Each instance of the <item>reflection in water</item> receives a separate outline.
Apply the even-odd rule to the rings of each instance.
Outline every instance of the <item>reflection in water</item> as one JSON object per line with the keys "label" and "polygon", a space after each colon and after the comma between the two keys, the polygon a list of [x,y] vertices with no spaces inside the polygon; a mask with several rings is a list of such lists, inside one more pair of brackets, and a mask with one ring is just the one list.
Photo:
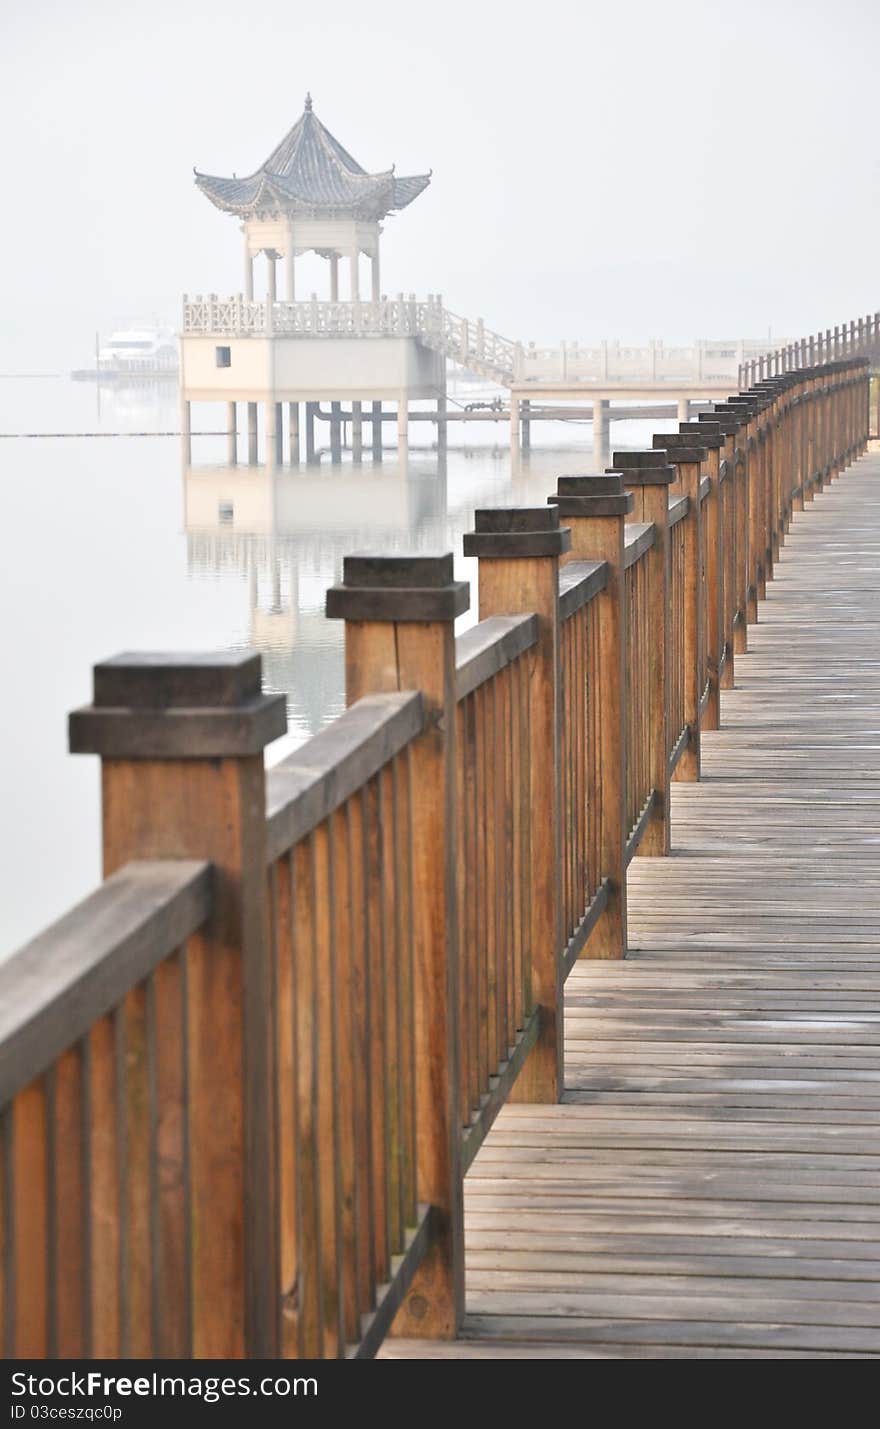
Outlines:
{"label": "reflection in water", "polygon": [[[290,736],[274,757],[311,735],[339,713],[344,706],[343,633],[339,622],[325,620],[324,601],[327,588],[341,577],[343,556],[358,550],[454,550],[459,575],[472,581],[472,602],[476,605],[475,564],[460,557],[462,533],[471,527],[476,506],[544,503],[560,471],[591,470],[590,454],[540,448],[518,455],[512,467],[508,448],[476,448],[465,453],[413,449],[400,461],[387,451],[382,464],[283,467],[251,466],[184,466],[184,496],[189,574],[239,579],[249,607],[249,641],[262,652],[266,687],[287,693]],[[477,617],[472,609],[464,623]]]}

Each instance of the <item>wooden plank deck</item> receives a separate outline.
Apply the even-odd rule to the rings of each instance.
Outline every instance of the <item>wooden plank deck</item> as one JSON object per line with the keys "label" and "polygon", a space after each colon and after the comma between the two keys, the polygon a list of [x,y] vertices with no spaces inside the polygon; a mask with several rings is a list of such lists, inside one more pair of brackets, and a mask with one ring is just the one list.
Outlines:
{"label": "wooden plank deck", "polygon": [[466,1180],[468,1291],[464,1340],[449,1345],[388,1341],[385,1357],[815,1357],[880,1355],[880,598],[880,456],[866,456],[795,518],[746,655],[737,658],[736,689],[723,695],[722,731],[704,735],[704,777],[700,785],[674,785],[672,858],[635,860],[630,871],[630,956],[624,964],[578,962],[566,986],[566,1100],[558,1107],[506,1106]]}

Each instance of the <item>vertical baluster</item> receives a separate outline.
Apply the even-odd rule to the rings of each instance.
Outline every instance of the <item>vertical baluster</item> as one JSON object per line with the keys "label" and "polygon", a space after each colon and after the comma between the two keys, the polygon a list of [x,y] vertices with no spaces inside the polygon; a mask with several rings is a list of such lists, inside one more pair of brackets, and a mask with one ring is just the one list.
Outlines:
{"label": "vertical baluster", "polygon": [[496,739],[495,720],[495,680],[488,680],[481,688],[481,705],[483,717],[483,738],[484,800],[481,817],[485,830],[486,945],[487,985],[487,1024],[488,1066],[490,1077],[496,1073],[501,1055],[499,1039],[499,962],[497,860]]}
{"label": "vertical baluster", "polygon": [[337,1091],[337,1153],[339,1169],[339,1239],[341,1318],[341,1338],[348,1346],[360,1339],[359,1287],[357,1283],[357,1236],[359,1232],[358,1201],[363,1189],[359,1184],[359,1158],[357,1154],[354,1085],[361,1072],[356,1053],[357,1041],[354,1026],[354,1006],[359,995],[354,958],[353,906],[351,902],[351,865],[354,851],[350,841],[349,809],[344,805],[330,816],[330,836],[333,861],[333,939],[336,974],[335,1027],[337,1047],[336,1087]]}
{"label": "vertical baluster", "polygon": [[463,816],[464,841],[460,853],[464,863],[465,882],[458,896],[464,895],[465,915],[465,934],[461,955],[468,1047],[468,1093],[462,1108],[463,1123],[468,1125],[472,1112],[478,1108],[484,1070],[481,1058],[478,915],[479,871],[477,859],[478,815],[475,694],[469,694],[463,704],[463,748],[460,756],[464,767]]}
{"label": "vertical baluster", "polygon": [[86,1187],[84,1157],[84,1110],[82,1049],[79,1045],[60,1055],[51,1072],[51,1170],[50,1203],[52,1211],[52,1284],[53,1322],[51,1328],[52,1353],[61,1358],[76,1358],[86,1354],[86,1284],[85,1245]]}
{"label": "vertical baluster", "polygon": [[371,926],[366,853],[368,793],[363,790],[349,800],[346,807],[350,857],[351,888],[352,984],[350,1012],[352,1029],[352,1080],[357,1200],[356,1204],[358,1305],[361,1313],[370,1311],[374,1305],[376,1251],[374,1239],[375,1224],[373,1171],[371,1151],[373,1135],[370,1038],[373,1014],[372,1006],[374,995],[370,975],[370,948]]}
{"label": "vertical baluster", "polygon": [[317,1024],[313,1034],[316,1040],[316,1080],[318,1155],[318,1186],[321,1245],[320,1249],[323,1326],[323,1357],[330,1358],[344,1354],[345,1335],[342,1313],[339,1141],[337,1100],[339,1083],[336,1018],[338,998],[336,982],[335,873],[330,829],[326,820],[316,828],[312,837],[314,893],[312,907],[315,962]]}
{"label": "vertical baluster", "polygon": [[11,1308],[13,1357],[21,1359],[45,1359],[49,1352],[49,1328],[51,1287],[55,1269],[50,1252],[48,1121],[47,1092],[44,1078],[19,1092],[5,1116],[7,1137],[11,1146],[7,1160],[12,1229],[12,1281],[14,1297]]}
{"label": "vertical baluster", "polygon": [[296,979],[294,961],[293,855],[288,852],[270,869],[275,981],[277,1057],[278,1233],[280,1280],[278,1342],[282,1357],[300,1358],[300,1281],[299,1250],[301,1242],[301,1213],[299,1188],[297,1098],[298,1058],[296,1044]]}
{"label": "vertical baluster", "polygon": [[371,1141],[370,1153],[373,1193],[373,1210],[374,1278],[377,1283],[388,1281],[390,1268],[389,1189],[387,1180],[389,1131],[388,1118],[387,1065],[385,1055],[386,1022],[384,897],[383,892],[385,873],[381,832],[381,805],[378,779],[373,778],[367,787],[365,824],[367,857],[365,879],[368,914],[368,941],[370,1000],[370,1022],[367,1030],[369,1065]]}
{"label": "vertical baluster", "polygon": [[313,907],[315,898],[313,837],[309,836],[295,846],[292,856],[293,945],[296,1079],[296,1165],[299,1214],[297,1300],[299,1358],[320,1358],[324,1356],[322,1286],[320,1168],[318,1104],[318,979]]}
{"label": "vertical baluster", "polygon": [[489,947],[491,933],[487,854],[488,827],[486,817],[487,750],[485,726],[485,686],[480,686],[474,693],[476,792],[476,805],[474,814],[476,833],[477,941],[476,951],[477,967],[477,1006],[479,1049],[479,1076],[477,1092],[478,1101],[488,1087],[488,1079],[493,1069],[490,1024],[490,978]]}
{"label": "vertical baluster", "polygon": [[392,1255],[400,1252],[403,1239],[403,1217],[401,1199],[402,1130],[399,1045],[400,1041],[400,956],[398,914],[394,794],[391,767],[387,765],[378,776],[380,791],[380,825],[383,842],[382,860],[384,872],[383,885],[384,906],[383,923],[385,942],[384,966],[385,1014],[384,1052],[386,1063],[385,1079],[387,1100],[386,1111],[389,1201],[388,1206],[389,1242]]}
{"label": "vertical baluster", "polygon": [[187,1239],[190,1225],[189,1180],[187,1145],[186,1026],[186,949],[171,954],[155,970],[148,986],[148,1035],[152,1050],[151,1100],[153,1137],[151,1151],[151,1228],[153,1272],[151,1313],[154,1354],[163,1357],[190,1357],[191,1295]]}
{"label": "vertical baluster", "polygon": [[456,709],[456,805],[459,821],[457,848],[457,914],[460,974],[459,999],[459,1021],[462,1032],[459,1069],[462,1124],[467,1127],[470,1119],[473,1052],[473,990],[472,983],[473,965],[472,948],[468,923],[470,884],[467,853],[469,838],[470,813],[467,797],[467,711],[469,696],[458,701]]}
{"label": "vertical baluster", "polygon": [[398,895],[400,966],[400,1012],[399,1069],[402,1103],[401,1119],[402,1169],[401,1201],[404,1226],[415,1225],[417,1211],[416,1118],[415,1085],[415,991],[413,957],[413,873],[411,756],[408,748],[394,760],[393,772],[395,784],[397,885]]}
{"label": "vertical baluster", "polygon": [[119,1203],[120,1171],[116,1105],[118,1097],[115,1020],[107,1015],[92,1027],[87,1039],[86,1078],[88,1149],[89,1220],[86,1242],[88,1256],[90,1353],[95,1358],[115,1358],[121,1355],[120,1264],[120,1212]]}

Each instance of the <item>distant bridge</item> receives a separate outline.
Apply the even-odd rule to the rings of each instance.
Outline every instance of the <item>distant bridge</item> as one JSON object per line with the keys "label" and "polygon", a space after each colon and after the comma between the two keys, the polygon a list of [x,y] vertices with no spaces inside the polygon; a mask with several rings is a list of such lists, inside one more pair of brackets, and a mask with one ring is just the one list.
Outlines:
{"label": "distant bridge", "polygon": [[590,345],[561,343],[556,349],[512,340],[488,328],[482,319],[472,320],[449,311],[439,296],[431,295],[424,302],[403,295],[378,301],[254,301],[238,296],[222,300],[215,295],[184,300],[183,336],[372,337],[415,337],[450,360],[503,387],[578,387],[636,386],[639,392],[691,385],[701,393],[730,389],[743,363],[765,353],[763,344],[741,340],[698,340],[687,346],[668,346],[657,340],[641,347],[606,341]]}

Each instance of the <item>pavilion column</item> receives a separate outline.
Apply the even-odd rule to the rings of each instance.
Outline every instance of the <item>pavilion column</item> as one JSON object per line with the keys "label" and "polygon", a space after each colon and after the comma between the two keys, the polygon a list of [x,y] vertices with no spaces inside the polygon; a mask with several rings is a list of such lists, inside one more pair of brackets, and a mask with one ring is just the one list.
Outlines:
{"label": "pavilion column", "polygon": [[253,257],[250,253],[248,245],[247,237],[245,237],[244,268],[244,295],[247,300],[252,302],[254,295],[254,270]]}
{"label": "pavilion column", "polygon": [[445,394],[437,399],[437,443],[438,451],[445,451],[447,443],[448,433],[447,399]]}
{"label": "pavilion column", "polygon": [[227,460],[230,465],[235,465],[237,461],[237,404],[233,401],[227,404]]}
{"label": "pavilion column", "polygon": [[280,416],[281,404],[271,401],[265,404],[266,446],[266,464],[270,467],[277,465],[281,454],[280,450],[281,442],[281,429]]}
{"label": "pavilion column", "polygon": [[381,297],[380,286],[380,260],[378,251],[371,256],[371,294],[373,303],[378,303]]}
{"label": "pavilion column", "polygon": [[330,300],[336,303],[339,299],[339,262],[338,255],[334,253],[330,259]]}
{"label": "pavilion column", "polygon": [[288,239],[288,244],[285,256],[285,275],[286,293],[287,301],[291,302],[295,302],[295,252],[292,237]]}
{"label": "pavilion column", "polygon": [[360,300],[359,273],[359,251],[355,250],[350,256],[350,294],[351,300],[355,302]]}
{"label": "pavilion column", "polygon": [[182,399],[181,404],[181,422],[182,456],[185,464],[191,464],[192,458],[191,427],[191,404],[190,400]]}
{"label": "pavilion column", "polygon": [[268,274],[267,291],[268,300],[273,303],[277,300],[277,282],[276,259],[274,255],[267,253]]}

